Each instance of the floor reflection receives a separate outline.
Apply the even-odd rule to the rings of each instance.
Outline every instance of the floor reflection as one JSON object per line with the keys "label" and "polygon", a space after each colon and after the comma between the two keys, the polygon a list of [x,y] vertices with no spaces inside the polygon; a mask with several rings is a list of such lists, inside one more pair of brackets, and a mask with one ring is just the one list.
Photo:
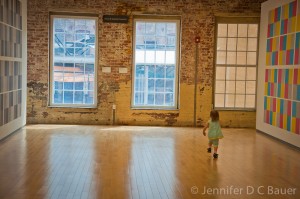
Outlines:
{"label": "floor reflection", "polygon": [[[217,198],[299,198],[300,194],[299,182],[300,178],[300,154],[298,150],[254,131],[250,129],[224,129],[224,139],[220,141],[219,158],[213,159],[212,154],[206,153],[207,143],[207,138],[202,135],[199,128],[149,127],[108,126],[45,125],[33,125],[23,128],[0,143],[0,199],[40,199],[73,198],[94,199],[103,198],[138,199]],[[270,186],[282,188],[296,188],[297,192],[293,195],[262,195],[255,193],[246,195],[247,186],[256,189],[260,186]],[[244,191],[240,194],[235,194],[231,191],[235,188]],[[204,193],[210,189],[215,191],[212,193]]]}

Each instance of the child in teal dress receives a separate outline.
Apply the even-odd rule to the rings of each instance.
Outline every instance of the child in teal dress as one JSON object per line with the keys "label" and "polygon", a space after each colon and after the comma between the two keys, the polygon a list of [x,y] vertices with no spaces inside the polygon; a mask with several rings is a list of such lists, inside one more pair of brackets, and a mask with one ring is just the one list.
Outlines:
{"label": "child in teal dress", "polygon": [[207,150],[208,153],[211,153],[211,146],[215,147],[214,148],[214,152],[213,156],[214,158],[218,158],[218,156],[217,152],[219,143],[219,139],[223,138],[223,133],[222,135],[221,127],[219,123],[219,115],[218,111],[214,110],[213,109],[210,113],[210,119],[207,124],[204,128],[203,131],[203,135],[206,136],[206,130],[208,127],[208,134],[209,144],[208,142],[209,147]]}

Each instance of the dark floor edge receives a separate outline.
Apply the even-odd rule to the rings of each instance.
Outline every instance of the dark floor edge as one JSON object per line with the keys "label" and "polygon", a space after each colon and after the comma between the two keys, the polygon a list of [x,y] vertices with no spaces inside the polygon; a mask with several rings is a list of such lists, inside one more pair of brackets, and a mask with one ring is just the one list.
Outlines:
{"label": "dark floor edge", "polygon": [[0,138],[0,143],[4,142],[12,136],[18,131],[27,125],[25,124],[26,125],[22,126],[14,131],[5,136],[1,139]]}
{"label": "dark floor edge", "polygon": [[261,134],[271,138],[281,143],[286,145],[299,151],[300,153],[300,147],[294,145],[287,142],[276,137],[264,132],[260,130],[256,129],[256,132],[261,133]]}

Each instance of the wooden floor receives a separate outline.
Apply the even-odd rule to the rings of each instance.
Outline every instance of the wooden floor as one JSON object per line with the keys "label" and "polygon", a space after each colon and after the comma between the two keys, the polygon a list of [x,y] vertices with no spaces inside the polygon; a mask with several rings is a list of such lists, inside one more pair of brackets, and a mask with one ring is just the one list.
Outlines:
{"label": "wooden floor", "polygon": [[116,199],[139,199],[218,198],[300,198],[300,150],[287,145],[267,136],[248,129],[223,129],[225,138],[220,141],[219,158],[214,160],[206,151],[208,138],[203,136],[200,128],[150,127],[110,126],[42,125],[29,125],[0,142],[0,199],[63,199],[76,198],[91,199],[95,198]]}

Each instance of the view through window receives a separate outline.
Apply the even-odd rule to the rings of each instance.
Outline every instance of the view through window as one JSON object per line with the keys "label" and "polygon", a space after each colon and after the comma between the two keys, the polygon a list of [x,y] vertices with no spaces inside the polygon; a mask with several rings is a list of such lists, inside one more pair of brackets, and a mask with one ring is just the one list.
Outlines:
{"label": "view through window", "polygon": [[61,16],[52,16],[52,30],[51,34],[52,38],[50,67],[51,71],[50,77],[51,93],[50,105],[55,106],[83,106],[87,107],[96,105],[96,76],[95,72],[96,66],[96,54],[97,22],[96,18]]}
{"label": "view through window", "polygon": [[133,99],[133,107],[148,108],[146,107],[157,108],[176,108],[177,104],[177,74],[178,68],[179,46],[178,42],[179,38],[179,20],[167,20],[135,19],[134,52],[134,86]]}
{"label": "view through window", "polygon": [[215,108],[226,109],[255,109],[256,97],[256,82],[258,38],[258,23],[240,23],[234,22],[232,23],[217,23],[217,35],[215,75],[214,104]]}

